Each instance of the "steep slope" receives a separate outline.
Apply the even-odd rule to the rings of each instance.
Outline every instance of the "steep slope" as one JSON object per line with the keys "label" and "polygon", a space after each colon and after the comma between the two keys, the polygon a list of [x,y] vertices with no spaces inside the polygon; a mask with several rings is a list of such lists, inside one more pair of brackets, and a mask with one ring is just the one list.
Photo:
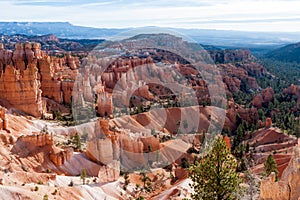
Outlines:
{"label": "steep slope", "polygon": [[291,44],[278,49],[272,51],[266,54],[266,57],[269,58],[285,62],[295,62],[300,63],[300,43],[295,43],[297,44]]}

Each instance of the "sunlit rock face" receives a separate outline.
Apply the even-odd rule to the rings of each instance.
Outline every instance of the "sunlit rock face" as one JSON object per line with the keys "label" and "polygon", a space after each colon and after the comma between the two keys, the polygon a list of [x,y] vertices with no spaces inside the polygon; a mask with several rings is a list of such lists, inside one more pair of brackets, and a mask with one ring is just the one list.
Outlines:
{"label": "sunlit rock face", "polygon": [[45,110],[45,104],[43,104],[40,77],[38,70],[38,59],[41,58],[40,44],[24,43],[17,43],[13,52],[3,49],[3,46],[0,45],[0,60],[1,70],[0,83],[1,81],[0,88],[1,98],[6,100],[14,107],[26,113],[36,117],[41,117]]}
{"label": "sunlit rock face", "polygon": [[282,175],[280,180],[277,182],[275,182],[275,174],[273,173],[267,178],[262,181],[260,188],[261,191],[260,196],[260,200],[266,200],[270,199],[275,200],[298,200],[300,197],[300,192],[299,188],[300,182],[300,140],[298,140],[298,145],[294,148],[294,153],[287,167],[284,171]]}
{"label": "sunlit rock face", "polygon": [[77,69],[80,65],[78,58],[73,57],[69,54],[62,58],[51,57],[41,50],[41,45],[38,43],[31,43],[27,42],[25,43],[15,43],[15,51],[5,50],[3,44],[0,44],[0,88],[1,98],[9,102],[14,107],[17,109],[35,117],[41,117],[46,111],[46,102],[43,102],[42,97],[46,97],[60,104],[69,104],[71,101],[71,97],[75,79],[78,73]]}

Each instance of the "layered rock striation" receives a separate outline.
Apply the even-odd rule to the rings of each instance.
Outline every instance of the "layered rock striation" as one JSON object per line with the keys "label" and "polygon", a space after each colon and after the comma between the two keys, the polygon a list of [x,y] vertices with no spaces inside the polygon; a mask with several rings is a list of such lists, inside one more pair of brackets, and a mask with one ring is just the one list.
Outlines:
{"label": "layered rock striation", "polygon": [[41,45],[38,43],[31,43],[28,42],[24,43],[16,43],[14,51],[4,49],[2,44],[0,44],[0,90],[1,98],[9,102],[14,107],[22,111],[35,117],[41,117],[46,111],[46,102],[42,100],[42,97],[46,97],[53,100],[59,104],[69,104],[71,100],[72,91],[75,79],[78,72],[77,69],[80,65],[78,58],[73,57],[69,54],[62,58],[52,57],[48,56],[44,51],[41,51]]}
{"label": "layered rock striation", "polygon": [[41,117],[41,116],[45,110],[45,104],[44,106],[41,96],[42,92],[40,88],[41,84],[40,83],[38,70],[37,65],[37,59],[40,55],[37,49],[34,48],[34,45],[27,43],[23,44],[17,43],[14,52],[9,51],[1,48],[0,44],[0,90],[1,98],[7,100],[11,105],[20,110],[36,117]]}

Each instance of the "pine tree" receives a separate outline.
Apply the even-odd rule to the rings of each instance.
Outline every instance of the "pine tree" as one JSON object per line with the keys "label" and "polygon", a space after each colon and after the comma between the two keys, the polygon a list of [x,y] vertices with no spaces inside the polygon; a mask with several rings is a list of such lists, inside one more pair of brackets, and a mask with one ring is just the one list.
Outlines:
{"label": "pine tree", "polygon": [[75,149],[80,150],[81,150],[81,148],[82,144],[80,135],[77,133],[73,136],[72,137],[72,143],[75,147]]}
{"label": "pine tree", "polygon": [[270,154],[267,158],[264,164],[264,169],[267,177],[268,176],[272,173],[270,172],[274,172],[276,175],[276,181],[278,178],[278,174],[277,165],[273,156]]}
{"label": "pine tree", "polygon": [[202,158],[200,162],[196,162],[196,164],[191,166],[189,171],[189,175],[193,182],[191,185],[194,189],[194,194],[192,194],[192,198],[195,199],[211,200],[212,199],[221,200],[225,200],[237,199],[237,193],[239,190],[239,184],[241,181],[236,172],[237,164],[236,160],[230,153],[230,151],[222,137],[218,137],[214,143],[211,150]]}
{"label": "pine tree", "polygon": [[85,184],[85,180],[87,176],[86,170],[84,167],[81,172],[80,179],[82,179],[83,183],[83,186]]}

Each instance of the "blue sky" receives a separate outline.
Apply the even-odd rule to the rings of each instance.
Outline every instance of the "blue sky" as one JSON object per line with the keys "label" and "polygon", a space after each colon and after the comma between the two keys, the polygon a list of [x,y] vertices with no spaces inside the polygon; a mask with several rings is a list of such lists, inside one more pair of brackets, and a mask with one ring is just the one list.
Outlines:
{"label": "blue sky", "polygon": [[71,22],[72,24],[85,26],[115,28],[134,27],[153,26],[210,29],[233,30],[260,31],[271,31],[300,32],[300,1],[294,0],[192,0],[116,0],[112,1],[104,0],[99,1],[89,0],[33,0],[29,1],[23,0],[0,0],[0,6],[2,9],[0,16],[1,21],[56,21]]}

